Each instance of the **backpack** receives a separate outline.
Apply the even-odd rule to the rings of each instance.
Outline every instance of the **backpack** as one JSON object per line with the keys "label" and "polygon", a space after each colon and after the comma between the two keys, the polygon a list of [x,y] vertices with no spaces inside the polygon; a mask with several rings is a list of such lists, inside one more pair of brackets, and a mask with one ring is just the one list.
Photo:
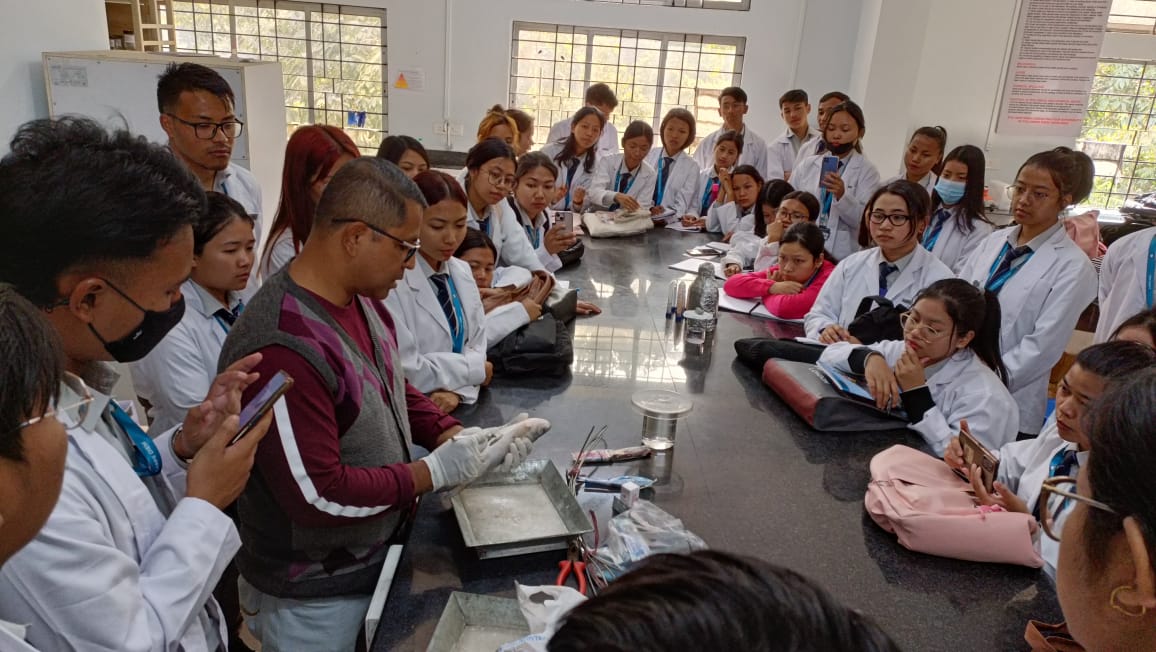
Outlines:
{"label": "backpack", "polygon": [[945,462],[907,446],[896,445],[876,455],[870,462],[871,480],[864,499],[865,506],[872,519],[886,531],[896,534],[901,545],[913,551],[963,560],[1012,564],[1040,568],[1044,563],[1034,544],[1035,537],[1040,535],[1038,523],[1030,514],[1008,512],[997,506],[977,506],[970,491],[970,485],[954,474]]}
{"label": "backpack", "polygon": [[[849,333],[865,345],[885,341],[895,341],[904,339],[903,329],[900,323],[900,314],[908,310],[908,306],[898,305],[881,296],[869,296],[862,300],[857,310],[855,319],[849,324],[847,329]],[[876,308],[871,308],[872,303],[878,304]]]}

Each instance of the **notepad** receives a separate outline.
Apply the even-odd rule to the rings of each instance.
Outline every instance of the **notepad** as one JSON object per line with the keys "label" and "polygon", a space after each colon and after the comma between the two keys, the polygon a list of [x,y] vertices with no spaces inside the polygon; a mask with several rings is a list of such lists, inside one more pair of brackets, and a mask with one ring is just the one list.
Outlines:
{"label": "notepad", "polygon": [[785,319],[777,316],[767,310],[765,306],[760,300],[750,299],[742,299],[729,296],[724,292],[720,292],[719,303],[719,309],[731,312],[741,313],[756,317],[788,323],[801,324],[802,320]]}
{"label": "notepad", "polygon": [[680,221],[671,221],[673,222],[668,222],[665,228],[668,230],[693,233],[700,233],[704,231],[704,229],[700,227],[690,227],[682,225]]}

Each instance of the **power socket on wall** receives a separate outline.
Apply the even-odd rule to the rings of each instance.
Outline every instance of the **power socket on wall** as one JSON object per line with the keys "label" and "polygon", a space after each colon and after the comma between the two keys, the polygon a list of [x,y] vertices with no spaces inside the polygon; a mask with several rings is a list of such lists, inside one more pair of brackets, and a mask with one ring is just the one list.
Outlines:
{"label": "power socket on wall", "polygon": [[449,129],[449,125],[448,121],[442,121],[440,122],[435,122],[433,126],[433,133],[436,135],[447,135]]}

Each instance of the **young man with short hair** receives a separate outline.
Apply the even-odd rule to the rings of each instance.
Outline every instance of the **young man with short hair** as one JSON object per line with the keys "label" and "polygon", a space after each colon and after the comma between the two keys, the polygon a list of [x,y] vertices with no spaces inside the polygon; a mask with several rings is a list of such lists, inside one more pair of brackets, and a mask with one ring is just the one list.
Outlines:
{"label": "young man with short hair", "polygon": [[746,92],[739,87],[729,87],[722,90],[719,97],[719,114],[724,120],[722,127],[705,137],[695,150],[693,158],[701,169],[706,169],[713,165],[714,147],[720,133],[731,130],[735,131],[743,136],[743,150],[736,165],[752,165],[765,177],[767,170],[767,143],[744,124],[744,117],[749,110]]}
{"label": "young man with short hair", "polygon": [[[594,107],[604,114],[606,121],[597,145],[597,156],[602,157],[618,154],[620,145],[617,130],[611,120],[611,115],[618,105],[618,100],[612,89],[606,83],[596,83],[587,88],[584,100],[586,106]],[[571,118],[567,118],[557,122],[551,127],[546,144],[566,139],[571,133]]]}
{"label": "young man with short hair", "polygon": [[811,129],[808,120],[811,108],[806,90],[796,89],[784,93],[779,100],[781,115],[787,128],[783,134],[768,145],[768,165],[767,180],[780,179],[789,181],[795,160],[805,147],[819,138],[817,131]]}
{"label": "young man with short hair", "polygon": [[241,204],[255,220],[256,252],[261,250],[262,225],[261,214],[262,195],[260,186],[249,170],[230,161],[233,148],[245,125],[236,115],[234,91],[219,73],[203,65],[186,62],[170,64],[158,79],[157,98],[160,123],[168,138],[168,146],[176,156],[194,175],[205,190],[223,193]]}

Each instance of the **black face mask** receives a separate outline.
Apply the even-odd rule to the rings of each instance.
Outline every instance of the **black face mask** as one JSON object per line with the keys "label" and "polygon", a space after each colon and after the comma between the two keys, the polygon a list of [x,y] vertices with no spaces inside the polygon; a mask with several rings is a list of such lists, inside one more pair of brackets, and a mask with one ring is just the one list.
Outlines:
{"label": "black face mask", "polygon": [[854,147],[854,142],[848,142],[837,145],[829,143],[827,144],[827,148],[830,153],[836,156],[842,156],[850,152]]}
{"label": "black face mask", "polygon": [[160,312],[145,309],[125,293],[106,279],[102,279],[115,291],[145,315],[138,326],[125,336],[114,341],[107,341],[96,330],[93,325],[89,323],[89,329],[102,343],[107,352],[118,362],[125,363],[138,361],[146,356],[164,338],[167,333],[181,321],[185,310],[185,301],[183,296],[166,311]]}

